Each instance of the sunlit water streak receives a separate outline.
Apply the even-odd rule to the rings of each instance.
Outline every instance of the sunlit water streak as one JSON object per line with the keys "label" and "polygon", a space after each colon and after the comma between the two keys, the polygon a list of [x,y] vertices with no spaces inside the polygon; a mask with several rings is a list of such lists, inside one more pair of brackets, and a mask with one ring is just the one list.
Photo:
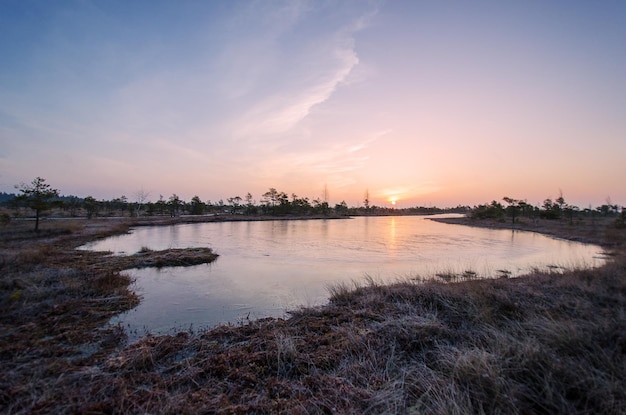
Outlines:
{"label": "sunlit water streak", "polygon": [[469,270],[481,277],[494,277],[500,269],[508,271],[514,276],[526,273],[535,268],[550,267],[599,266],[604,262],[600,247],[556,239],[529,232],[487,229],[438,223],[421,216],[398,217],[359,217],[347,220],[313,220],[203,223],[133,229],[131,234],[112,237],[86,245],[83,249],[110,251],[119,254],[131,254],[145,247],[155,250],[201,246],[212,247],[220,256],[214,263],[200,266],[133,270],[128,271],[136,281],[132,288],[143,298],[138,307],[113,319],[112,324],[122,323],[128,329],[131,339],[146,332],[163,333],[173,329],[204,328],[223,323],[237,323],[250,319],[272,316],[285,317],[287,311],[303,306],[321,305],[328,300],[328,285],[363,281],[365,274],[384,282],[416,277],[428,278],[438,273],[461,273]]}

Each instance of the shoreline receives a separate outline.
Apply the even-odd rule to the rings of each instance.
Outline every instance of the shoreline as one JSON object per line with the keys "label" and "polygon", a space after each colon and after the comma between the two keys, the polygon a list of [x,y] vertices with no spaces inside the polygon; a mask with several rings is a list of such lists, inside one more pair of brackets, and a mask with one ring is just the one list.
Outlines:
{"label": "shoreline", "polygon": [[[624,230],[608,232],[602,223],[572,225],[561,223],[522,225],[516,228],[582,242],[597,243],[614,252],[610,263],[598,269],[569,271],[563,274],[537,273],[516,279],[478,280],[447,284],[439,282],[353,285],[332,287],[328,306],[296,310],[289,319],[261,319],[239,326],[222,326],[206,331],[145,337],[127,346],[122,327],[105,328],[104,323],[113,315],[132,308],[139,299],[127,289],[131,281],[120,272],[123,266],[101,253],[75,250],[85,242],[127,232],[131,226],[146,226],[128,219],[119,221],[46,221],[40,234],[31,233],[23,224],[11,224],[2,231],[0,264],[1,276],[0,358],[6,375],[0,382],[0,404],[10,413],[91,412],[243,413],[254,412],[326,413],[398,412],[413,410],[443,413],[457,410],[516,413],[525,412],[593,412],[620,413],[626,409],[624,359],[626,324],[619,315],[625,304],[626,255]],[[471,222],[469,218],[429,218],[447,223],[510,229],[510,223]],[[611,359],[593,359],[588,350]],[[552,399],[540,391],[549,386]],[[572,387],[586,385],[572,395]],[[525,370],[535,364],[534,374]]]}
{"label": "shoreline", "polygon": [[578,221],[571,223],[561,220],[539,219],[526,219],[512,224],[508,221],[489,219],[474,219],[466,216],[456,218],[427,218],[430,220],[448,224],[477,227],[481,228],[533,232],[552,237],[577,242],[599,245],[605,248],[617,247],[621,242],[616,238],[612,238],[606,233],[607,226],[614,218],[607,220],[599,217],[594,224],[587,221]]}

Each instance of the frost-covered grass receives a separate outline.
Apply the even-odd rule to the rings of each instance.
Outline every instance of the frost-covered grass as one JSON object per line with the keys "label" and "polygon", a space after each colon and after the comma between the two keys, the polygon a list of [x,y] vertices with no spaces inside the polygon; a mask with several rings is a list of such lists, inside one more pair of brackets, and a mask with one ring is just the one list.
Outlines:
{"label": "frost-covered grass", "polygon": [[[130,345],[123,344],[124,333],[121,327],[103,328],[109,317],[137,303],[127,288],[130,281],[118,270],[128,265],[115,257],[72,249],[88,240],[112,231],[102,227],[97,232],[87,226],[51,236],[49,242],[39,236],[2,240],[0,331],[0,357],[4,375],[0,379],[0,405],[6,413],[432,413],[436,414],[493,413],[626,413],[626,255],[624,230],[611,231],[612,259],[600,269],[583,267],[556,272],[538,270],[525,277],[491,279],[449,278],[457,282],[404,280],[387,286],[370,277],[363,282],[330,287],[331,299],[327,306],[293,311],[290,319],[264,319],[237,326],[225,326],[197,333],[186,332],[163,336],[147,336]],[[148,250],[133,256],[137,262],[156,253]]]}

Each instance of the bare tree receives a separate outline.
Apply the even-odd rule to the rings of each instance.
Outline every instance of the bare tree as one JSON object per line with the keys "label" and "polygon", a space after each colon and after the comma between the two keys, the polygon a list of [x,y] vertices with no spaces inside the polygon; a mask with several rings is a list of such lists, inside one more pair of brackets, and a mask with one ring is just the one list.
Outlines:
{"label": "bare tree", "polygon": [[138,191],[136,191],[134,195],[136,204],[135,207],[135,216],[139,217],[140,210],[142,209],[143,205],[148,199],[149,198],[150,192],[145,191],[142,186]]}

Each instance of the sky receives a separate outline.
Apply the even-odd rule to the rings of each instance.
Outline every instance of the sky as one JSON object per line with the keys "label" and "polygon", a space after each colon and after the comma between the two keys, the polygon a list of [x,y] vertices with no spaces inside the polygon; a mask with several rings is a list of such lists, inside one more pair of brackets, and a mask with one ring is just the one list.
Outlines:
{"label": "sky", "polygon": [[424,1],[304,1],[0,0],[0,191],[15,192],[15,185],[42,177],[62,194],[109,199],[125,195],[131,201],[143,192],[152,201],[175,194],[187,201],[195,195],[212,202],[250,193],[258,203],[269,188],[304,197],[360,206],[367,191],[372,205],[389,206],[393,197],[399,207],[476,205],[507,196],[539,205],[547,198],[564,197],[567,202],[582,207],[626,202],[626,1]]}

